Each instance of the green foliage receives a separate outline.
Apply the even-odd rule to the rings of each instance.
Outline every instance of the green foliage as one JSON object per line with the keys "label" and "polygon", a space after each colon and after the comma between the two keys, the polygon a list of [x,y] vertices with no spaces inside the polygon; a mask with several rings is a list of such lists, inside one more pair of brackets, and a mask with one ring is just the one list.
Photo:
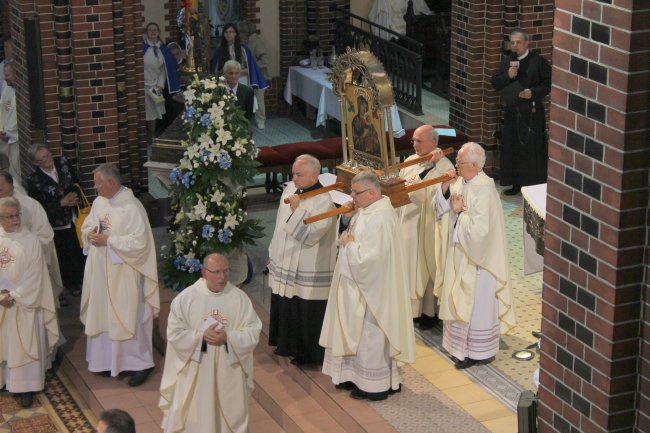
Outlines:
{"label": "green foliage", "polygon": [[243,113],[236,105],[236,97],[230,94],[223,78],[208,78],[200,80],[196,76],[194,81],[184,93],[186,110],[183,116],[184,124],[189,128],[187,139],[181,142],[186,149],[178,167],[170,173],[172,206],[177,210],[170,232],[170,244],[164,255],[163,273],[168,284],[177,289],[191,284],[198,278],[202,260],[206,254],[215,252],[224,253],[239,249],[246,245],[254,245],[255,239],[263,237],[262,228],[258,220],[249,219],[242,205],[246,202],[245,185],[251,182],[255,173],[257,150],[253,141],[249,136],[248,123]]}

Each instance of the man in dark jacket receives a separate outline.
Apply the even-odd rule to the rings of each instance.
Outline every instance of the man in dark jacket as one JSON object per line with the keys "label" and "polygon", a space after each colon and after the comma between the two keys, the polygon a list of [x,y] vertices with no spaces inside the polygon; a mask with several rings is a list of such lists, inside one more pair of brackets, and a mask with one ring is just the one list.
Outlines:
{"label": "man in dark jacket", "polygon": [[229,60],[224,64],[223,71],[226,81],[231,93],[237,96],[237,106],[245,112],[245,116],[248,120],[252,119],[254,111],[254,92],[252,88],[239,82],[241,71],[241,66],[236,60]]}
{"label": "man in dark jacket", "polygon": [[[491,82],[494,88],[501,92],[505,108],[504,128],[501,139],[500,180],[501,185],[512,185],[512,189],[505,190],[504,195],[516,195],[520,190],[521,186],[545,183],[547,176],[548,144],[545,122],[545,115],[542,99],[551,92],[551,67],[546,59],[528,49],[528,34],[520,29],[515,29],[510,36],[511,54],[503,59],[499,69],[492,77]],[[508,94],[512,95],[514,89],[514,97],[508,97]]]}

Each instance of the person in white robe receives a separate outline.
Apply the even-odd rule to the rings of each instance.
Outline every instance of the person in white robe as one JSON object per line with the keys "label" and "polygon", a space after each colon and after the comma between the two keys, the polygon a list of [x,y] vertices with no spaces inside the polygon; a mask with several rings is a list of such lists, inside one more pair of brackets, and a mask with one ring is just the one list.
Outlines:
{"label": "person in white robe", "polygon": [[399,237],[397,214],[388,197],[382,196],[379,180],[371,170],[357,174],[352,180],[351,191],[353,201],[345,204],[352,209],[344,218],[351,217],[346,230],[341,236],[339,242],[340,249],[335,269],[319,344],[326,348],[322,372],[331,377],[338,388],[351,389],[351,397],[357,399],[384,400],[390,394],[401,390],[401,376],[397,366],[415,361],[415,343],[407,278],[405,272],[403,247]]}
{"label": "person in white robe", "polygon": [[326,193],[303,199],[298,195],[322,188],[318,178],[321,169],[320,162],[310,154],[297,157],[292,167],[292,181],[284,188],[277,214],[275,229],[269,247],[269,285],[272,291],[270,312],[269,345],[277,346],[275,353],[282,356],[291,356],[293,365],[318,364],[323,362],[324,350],[318,343],[336,259],[336,247],[337,235],[335,219],[330,218],[307,225],[303,223],[304,218],[331,210],[335,208],[330,195]]}
{"label": "person in white robe", "polygon": [[94,187],[98,196],[93,202],[91,209],[82,226],[82,238],[87,259],[84,274],[80,310],[80,314],[87,338],[86,357],[90,371],[115,376],[124,371],[134,371],[128,384],[135,387],[145,382],[154,365],[152,342],[153,319],[159,312],[159,293],[156,255],[153,237],[145,209],[130,189],[122,186],[117,166],[104,163],[94,170]]}
{"label": "person in white robe", "polygon": [[63,285],[60,271],[58,258],[54,243],[54,232],[50,224],[45,211],[39,202],[15,189],[13,177],[8,173],[0,173],[0,198],[9,197],[13,197],[18,200],[21,206],[21,214],[22,226],[27,230],[34,234],[39,240],[43,249],[43,256],[46,263],[51,281],[51,287],[53,291],[53,295],[58,308],[58,299],[62,292]]}
{"label": "person in white robe", "polygon": [[225,256],[218,254],[210,254],[204,258],[200,279],[180,293],[172,302],[167,329],[167,346],[164,371],[160,387],[161,395],[159,406],[164,414],[162,425],[165,433],[244,433],[248,432],[249,398],[253,388],[253,352],[258,342],[262,324],[256,313],[248,296],[241,290],[229,282],[229,263]]}
{"label": "person in white robe", "polygon": [[5,84],[0,95],[0,152],[4,153],[9,157],[10,163],[9,169],[11,174],[15,179],[17,184],[21,183],[20,149],[18,137],[17,111],[15,85],[15,73],[13,63],[4,63],[4,72]]}
{"label": "person in white robe", "polygon": [[[435,261],[436,247],[434,233],[438,228],[437,218],[430,211],[436,191],[440,188],[440,183],[411,192],[409,196],[411,203],[397,209],[399,219],[400,237],[404,245],[406,272],[409,279],[410,296],[415,326],[422,330],[430,329],[438,322],[437,313],[437,300],[433,294],[433,285],[437,271]],[[422,125],[415,130],[411,141],[416,154],[407,157],[406,162],[431,154],[431,159],[401,169],[399,175],[410,185],[442,176],[447,172],[453,169],[453,165],[438,147],[438,133],[431,125]]]}
{"label": "person in white robe", "polygon": [[[482,171],[485,160],[485,152],[479,144],[470,142],[463,145],[456,160],[458,178],[443,183],[435,198],[435,212],[446,230],[438,232],[436,241],[449,246],[446,252],[438,257],[438,266],[445,269],[443,279],[436,281],[435,292],[440,301],[439,316],[444,322],[443,333],[443,348],[455,358],[455,368],[462,369],[493,360],[499,350],[499,334],[511,331],[515,325],[514,301],[510,278],[504,219],[500,199],[493,180]],[[456,176],[456,172],[450,171],[449,176]]]}
{"label": "person in white robe", "polygon": [[[407,11],[408,1],[402,0],[375,0],[368,16],[369,21],[391,30],[401,35],[406,35],[406,23],[404,17]],[[428,15],[433,14],[424,0],[413,0],[413,11],[415,15],[424,14]],[[392,35],[385,31],[378,30],[373,28],[373,33],[378,36],[385,39],[390,40]]]}
{"label": "person in white robe", "polygon": [[21,205],[14,197],[0,198],[0,386],[13,393],[19,394],[22,407],[31,407],[33,400],[33,393],[43,390],[45,385],[45,372],[50,366],[50,360],[54,353],[59,337],[59,329],[50,282],[40,243],[36,236],[21,226]]}

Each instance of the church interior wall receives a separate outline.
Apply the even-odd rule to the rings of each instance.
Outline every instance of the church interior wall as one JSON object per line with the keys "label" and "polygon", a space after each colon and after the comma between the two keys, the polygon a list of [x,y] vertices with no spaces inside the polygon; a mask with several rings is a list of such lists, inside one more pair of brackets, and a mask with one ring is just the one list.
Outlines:
{"label": "church interior wall", "polygon": [[370,11],[372,7],[375,2],[374,0],[350,0],[350,11],[351,13],[364,18],[368,18]]}

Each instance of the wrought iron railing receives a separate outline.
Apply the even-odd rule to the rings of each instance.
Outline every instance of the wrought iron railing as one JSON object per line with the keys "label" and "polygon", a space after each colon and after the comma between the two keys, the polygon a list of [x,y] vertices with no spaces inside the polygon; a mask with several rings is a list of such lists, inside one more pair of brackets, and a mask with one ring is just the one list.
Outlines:
{"label": "wrought iron railing", "polygon": [[414,39],[402,35],[342,9],[333,6],[336,27],[335,42],[337,52],[341,53],[348,47],[359,50],[367,50],[374,54],[382,63],[391,80],[396,103],[417,115],[422,115],[422,44]]}

